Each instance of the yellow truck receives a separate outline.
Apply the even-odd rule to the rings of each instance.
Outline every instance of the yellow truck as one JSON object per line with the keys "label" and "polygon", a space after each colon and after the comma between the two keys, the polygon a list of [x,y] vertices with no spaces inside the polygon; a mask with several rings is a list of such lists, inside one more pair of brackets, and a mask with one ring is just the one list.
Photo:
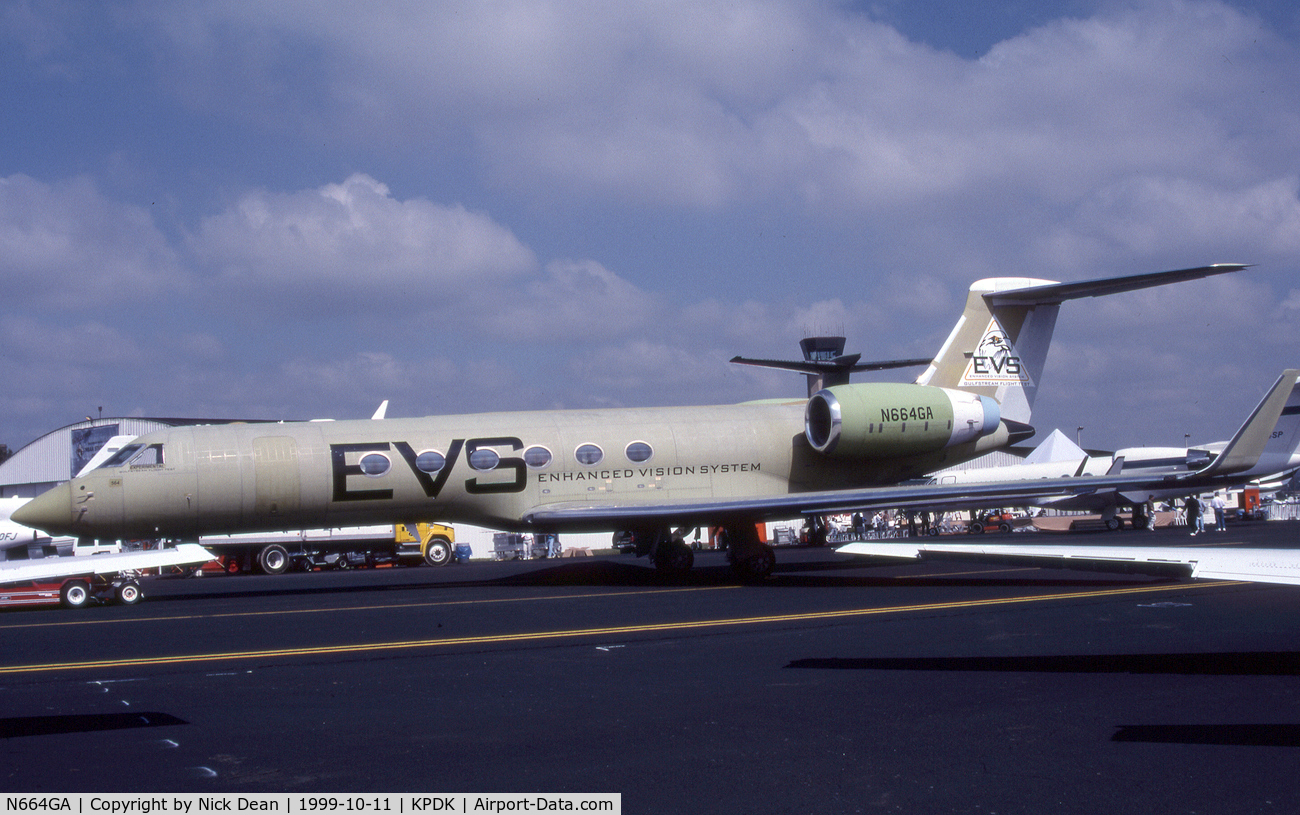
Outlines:
{"label": "yellow truck", "polygon": [[232,535],[200,537],[199,543],[217,555],[225,571],[232,573],[258,571],[265,574],[280,574],[290,570],[341,569],[397,563],[424,563],[435,566],[447,565],[455,561],[455,533],[452,527],[434,523],[417,523],[306,530],[276,533],[247,533]]}
{"label": "yellow truck", "polygon": [[452,527],[434,523],[418,523],[413,525],[407,524],[395,524],[395,537],[398,558],[418,557],[431,566],[443,566],[452,563],[455,558],[455,532]]}

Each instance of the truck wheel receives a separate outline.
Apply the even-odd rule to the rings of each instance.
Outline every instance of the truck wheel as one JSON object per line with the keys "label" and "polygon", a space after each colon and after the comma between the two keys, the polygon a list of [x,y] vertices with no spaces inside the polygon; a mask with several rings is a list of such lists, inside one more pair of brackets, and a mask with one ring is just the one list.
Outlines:
{"label": "truck wheel", "polygon": [[133,605],[139,602],[143,597],[142,591],[140,585],[134,581],[130,581],[118,586],[115,590],[115,598],[119,604],[126,605]]}
{"label": "truck wheel", "polygon": [[60,590],[61,604],[67,608],[81,608],[87,604],[91,596],[89,586],[84,580],[71,580],[64,583]]}
{"label": "truck wheel", "polygon": [[446,566],[452,561],[454,552],[449,541],[442,537],[438,537],[430,540],[425,552],[424,559],[428,566]]}
{"label": "truck wheel", "polygon": [[263,548],[258,556],[258,564],[262,572],[269,575],[279,575],[287,571],[290,561],[287,551],[282,545],[272,544]]}
{"label": "truck wheel", "polygon": [[999,531],[1003,533],[1010,533],[1012,530],[1010,523],[1003,521],[1005,522],[1000,523],[998,527]]}
{"label": "truck wheel", "polygon": [[969,524],[968,533],[974,535],[982,534],[984,531],[984,524],[978,521],[974,521]]}

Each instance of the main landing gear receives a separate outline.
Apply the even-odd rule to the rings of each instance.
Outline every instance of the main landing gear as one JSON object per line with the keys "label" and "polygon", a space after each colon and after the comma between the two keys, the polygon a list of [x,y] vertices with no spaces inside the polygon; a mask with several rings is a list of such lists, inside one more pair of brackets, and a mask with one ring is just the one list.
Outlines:
{"label": "main landing gear", "polygon": [[[728,560],[736,574],[746,581],[760,581],[771,575],[776,563],[773,548],[761,540],[754,523],[743,523],[724,527],[719,534],[720,541],[725,541]],[[686,529],[672,530],[668,528],[631,531],[631,546],[637,556],[648,556],[660,573],[669,576],[680,576],[690,571],[694,564],[694,551],[685,540]]]}
{"label": "main landing gear", "polygon": [[775,553],[771,546],[763,542],[760,538],[755,524],[748,523],[726,527],[724,531],[727,539],[728,560],[736,574],[743,580],[753,582],[761,581],[768,577],[775,567]]}
{"label": "main landing gear", "polygon": [[660,573],[671,575],[678,575],[687,573],[694,566],[694,551],[684,540],[684,530],[673,531],[667,528],[635,530],[630,533],[630,541],[632,549],[637,556],[648,556]]}

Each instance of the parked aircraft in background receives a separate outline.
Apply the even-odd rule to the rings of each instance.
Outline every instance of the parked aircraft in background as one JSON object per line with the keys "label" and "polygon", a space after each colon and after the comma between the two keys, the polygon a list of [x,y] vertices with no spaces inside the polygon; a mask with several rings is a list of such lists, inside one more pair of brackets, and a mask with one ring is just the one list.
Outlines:
{"label": "parked aircraft in background", "polygon": [[[8,559],[12,550],[23,550],[23,556],[31,549],[43,550],[56,545],[56,539],[35,529],[11,521],[12,512],[29,501],[29,498],[7,497],[0,499],[0,552],[4,552],[0,560]],[[73,538],[59,538],[60,541],[72,542]]]}
{"label": "parked aircraft in background", "polygon": [[[1148,500],[1165,501],[1205,491],[1212,491],[1263,479],[1285,478],[1300,467],[1300,368],[1284,372],[1231,439],[1188,448],[1168,447],[1137,447],[1121,449],[1110,455],[1089,455],[1070,443],[1064,453],[1058,452],[1041,460],[1032,453],[1020,464],[946,472],[936,476],[935,483],[946,486],[1063,477],[1090,478],[1115,474],[1184,477],[1175,485],[1131,486],[1127,489],[1039,497],[1022,505],[1100,513],[1108,528],[1119,529],[1123,523],[1118,514],[1120,506],[1138,507]],[[917,509],[949,509],[955,507],[931,504]]]}
{"label": "parked aircraft in background", "polygon": [[[142,435],[99,468],[48,492],[15,512],[15,520],[55,533],[102,537],[160,537],[192,539],[199,535],[430,520],[545,533],[618,530],[631,531],[637,549],[666,571],[689,569],[694,556],[679,530],[701,525],[725,528],[732,564],[745,576],[764,577],[774,566],[773,552],[756,533],[757,522],[916,500],[918,486],[898,484],[1033,435],[1028,423],[1059,307],[1065,300],[1116,293],[1241,270],[1243,265],[1224,265],[1064,284],[1023,278],[991,278],[971,285],[965,310],[942,347],[915,383],[843,384],[821,390],[808,399],[770,400],[723,406],[517,412],[405,419],[177,427]],[[958,486],[962,494],[998,495],[999,485]],[[925,484],[924,495],[938,495],[946,488]]]}
{"label": "parked aircraft in background", "polygon": [[843,354],[845,337],[807,337],[799,343],[806,359],[798,361],[755,359],[736,356],[729,361],[735,363],[804,373],[807,379],[809,397],[825,388],[849,383],[851,373],[928,365],[932,361],[928,358],[860,362],[861,354]]}

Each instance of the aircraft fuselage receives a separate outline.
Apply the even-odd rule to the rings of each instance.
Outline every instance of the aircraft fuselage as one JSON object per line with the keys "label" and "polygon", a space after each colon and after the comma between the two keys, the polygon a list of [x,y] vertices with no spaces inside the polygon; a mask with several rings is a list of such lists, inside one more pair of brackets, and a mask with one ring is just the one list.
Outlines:
{"label": "aircraft fuselage", "polygon": [[[197,535],[326,527],[432,519],[510,529],[525,529],[524,517],[533,508],[569,504],[651,505],[745,498],[893,483],[1006,444],[1009,431],[994,418],[988,432],[968,440],[953,434],[953,411],[941,389],[901,385],[902,400],[889,397],[871,434],[891,456],[877,452],[831,456],[813,449],[805,437],[805,400],[718,406],[496,413],[428,418],[178,427],[142,436],[116,460],[57,489],[44,506],[64,504],[71,514],[41,512],[45,527],[101,537],[193,537]],[[585,525],[557,523],[544,531],[576,531]]]}

